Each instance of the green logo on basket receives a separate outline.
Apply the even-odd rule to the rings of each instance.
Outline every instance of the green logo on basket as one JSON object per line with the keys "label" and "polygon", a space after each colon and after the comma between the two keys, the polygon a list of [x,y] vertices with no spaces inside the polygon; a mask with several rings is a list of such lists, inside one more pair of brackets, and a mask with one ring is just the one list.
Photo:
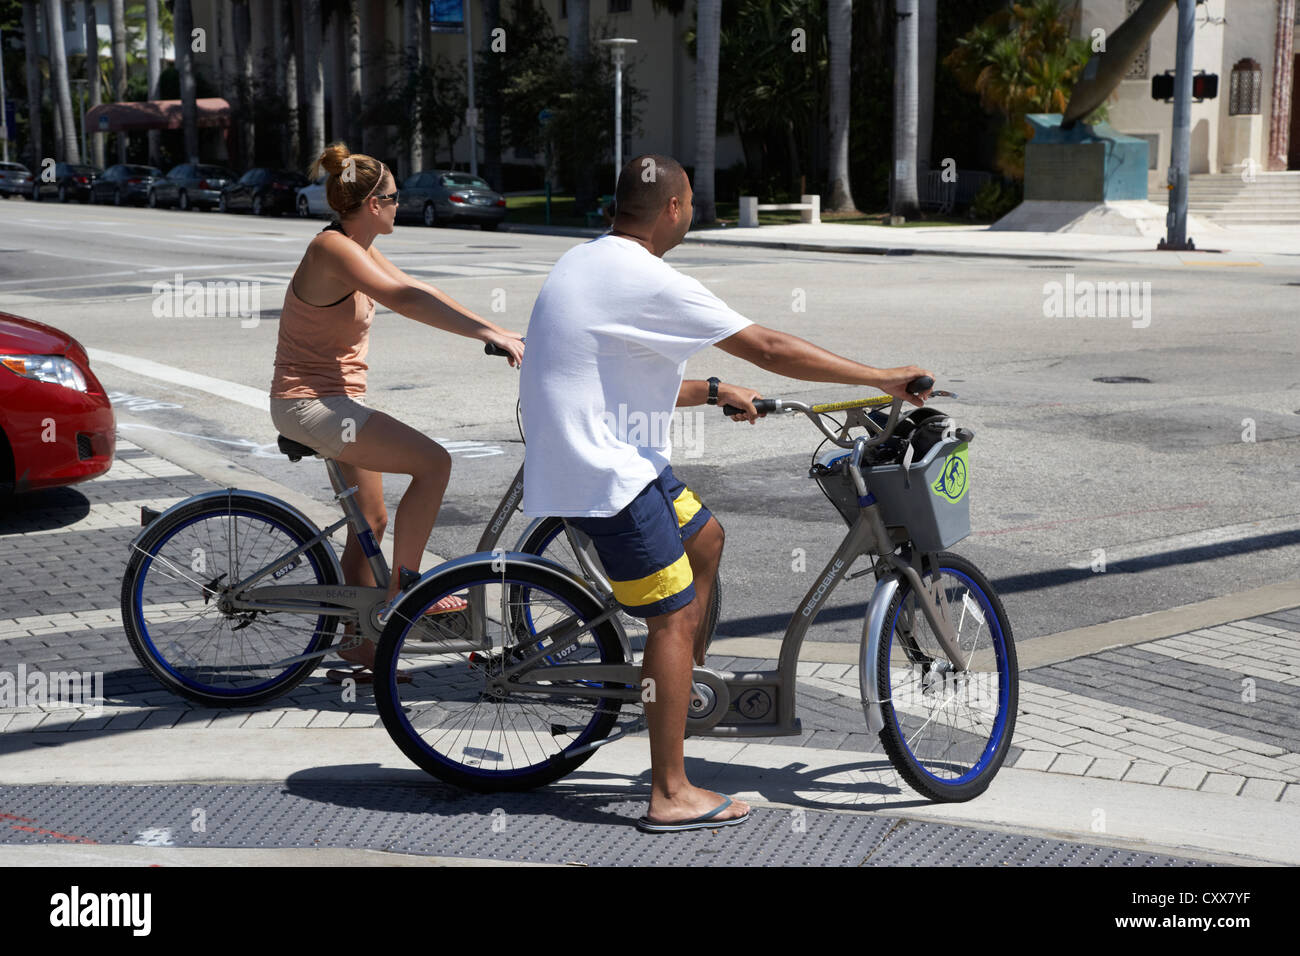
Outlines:
{"label": "green logo on basket", "polygon": [[968,480],[967,443],[962,443],[945,459],[943,469],[931,487],[935,494],[955,503],[962,499],[968,489]]}

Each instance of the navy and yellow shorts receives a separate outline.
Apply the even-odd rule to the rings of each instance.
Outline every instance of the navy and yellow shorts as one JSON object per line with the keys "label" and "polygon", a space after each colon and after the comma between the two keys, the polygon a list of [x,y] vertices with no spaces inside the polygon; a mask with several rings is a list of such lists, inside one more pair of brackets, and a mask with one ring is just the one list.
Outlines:
{"label": "navy and yellow shorts", "polygon": [[592,540],[618,603],[630,614],[643,618],[669,613],[689,604],[695,597],[692,569],[682,543],[701,529],[712,515],[695,494],[667,467],[616,515],[608,517],[569,517],[564,520],[588,535]]}

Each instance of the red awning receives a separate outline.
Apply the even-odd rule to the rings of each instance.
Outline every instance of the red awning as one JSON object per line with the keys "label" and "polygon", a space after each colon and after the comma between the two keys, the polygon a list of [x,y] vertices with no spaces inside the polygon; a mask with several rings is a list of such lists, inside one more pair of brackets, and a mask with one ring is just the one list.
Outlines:
{"label": "red awning", "polygon": [[[127,132],[143,130],[182,128],[182,104],[180,100],[122,102],[101,104],[88,110],[85,116],[85,132]],[[230,124],[231,107],[227,100],[220,98],[201,98],[196,100],[197,126],[228,128]]]}

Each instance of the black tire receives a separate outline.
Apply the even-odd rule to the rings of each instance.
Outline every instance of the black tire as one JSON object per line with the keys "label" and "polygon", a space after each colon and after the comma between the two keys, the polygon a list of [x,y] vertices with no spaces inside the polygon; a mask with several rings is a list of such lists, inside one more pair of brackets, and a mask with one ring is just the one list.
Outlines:
{"label": "black tire", "polygon": [[114,190],[114,205],[119,206],[125,205],[125,200],[120,187]]}
{"label": "black tire", "polygon": [[[583,577],[582,570],[563,530],[563,518],[549,517],[540,522],[520,547],[520,551],[546,558],[562,565],[579,577]],[[716,634],[716,628],[720,615],[722,583],[719,571],[707,613],[708,619],[708,635],[706,641],[706,652]],[[634,652],[644,650],[644,621],[623,614],[623,623],[629,634]],[[512,606],[527,608],[526,601],[512,602]],[[517,627],[529,627],[527,620],[515,622]],[[634,640],[641,633],[641,641]],[[556,542],[560,543],[558,548],[554,547]],[[593,590],[599,590],[593,585]]]}
{"label": "black tire", "polygon": [[[1004,761],[1014,733],[1018,701],[1018,669],[1012,633],[1003,605],[985,576],[968,560],[947,551],[936,555],[946,594],[965,587],[958,601],[971,594],[984,619],[990,609],[996,619],[998,636],[989,627],[987,643],[978,644],[980,631],[974,631],[972,663],[988,663],[992,657],[993,671],[972,671],[961,684],[945,675],[936,639],[918,640],[918,630],[930,628],[914,601],[911,628],[899,616],[912,589],[904,580],[885,614],[883,633],[876,636],[879,666],[876,699],[880,700],[885,724],[879,735],[883,746],[900,775],[915,791],[936,802],[965,802],[985,792]],[[942,760],[918,758],[914,750],[919,733],[910,725],[937,726],[933,709],[926,718],[904,712],[901,725],[893,700],[913,699],[919,692],[922,708],[938,700],[946,704],[975,680],[976,691],[987,690],[992,676],[997,678],[997,706],[991,721],[991,735],[985,743],[979,733],[959,730],[948,734]],[[970,754],[971,769],[954,777],[954,782],[945,782],[921,764],[952,770],[952,751]],[[904,687],[890,671],[904,665],[920,679],[917,688]],[[956,572],[975,585],[986,601],[950,572]],[[891,660],[890,651],[896,635],[900,656]],[[971,715],[976,712],[965,701],[957,705]],[[957,634],[965,649],[965,633]]]}
{"label": "black tire", "polygon": [[158,209],[158,203],[155,189],[151,189],[148,193],[147,202],[148,207],[152,209]]}
{"label": "black tire", "polygon": [[[512,695],[512,700],[494,700],[481,687],[483,675],[506,658],[488,651],[488,660],[463,652],[428,652],[423,661],[404,651],[408,633],[418,626],[394,614],[382,633],[375,658],[374,685],[377,708],[392,739],[415,764],[442,781],[478,792],[520,791],[542,786],[571,773],[595,752],[570,753],[607,736],[615,725],[622,702],[608,698],[569,698],[541,693]],[[446,595],[501,583],[551,597],[565,619],[575,614],[585,622],[603,613],[602,604],[563,574],[547,568],[506,561],[503,569],[493,570],[491,560],[430,576],[402,599],[403,613],[419,623],[425,610]],[[615,627],[607,621],[585,632],[572,660],[616,664],[625,662]],[[470,748],[479,732],[491,733],[497,728],[520,735],[516,746]],[[488,769],[486,762],[523,759],[530,747],[545,748],[547,739],[557,753],[532,757],[521,767]],[[423,739],[448,720],[456,725],[456,737],[445,745],[446,730],[433,742]],[[410,671],[413,683],[398,685],[395,678],[397,660],[418,665]],[[580,727],[565,723],[556,730],[557,716],[567,718],[566,706],[579,715]],[[540,720],[542,730],[520,731],[520,721]],[[529,641],[512,638],[506,653],[529,646]],[[473,720],[486,715],[486,728]],[[433,724],[421,731],[415,724]],[[495,743],[491,735],[482,743]],[[559,737],[575,738],[561,743]]]}
{"label": "black tire", "polygon": [[426,202],[423,208],[422,215],[423,224],[427,227],[435,227],[439,225],[435,203],[430,202]]}
{"label": "black tire", "polygon": [[189,203],[187,191],[183,189],[179,191],[177,199],[177,207],[182,211],[189,211],[191,207]]}
{"label": "black tire", "polygon": [[230,213],[228,202],[224,193],[219,196],[218,205],[218,211],[222,213]]}
{"label": "black tire", "polygon": [[[340,617],[255,612],[237,626],[228,623],[238,616],[215,613],[208,619],[228,633],[237,650],[229,658],[250,671],[246,675],[233,674],[235,664],[204,664],[191,657],[190,652],[220,656],[223,634],[212,635],[215,627],[194,635],[183,629],[168,635],[162,625],[181,620],[168,611],[168,617],[151,625],[145,619],[145,608],[157,604],[194,603],[201,595],[206,601],[197,616],[208,614],[209,585],[215,580],[217,589],[314,537],[318,530],[288,510],[265,499],[238,492],[199,500],[151,523],[127,562],[121,593],[122,619],[130,645],[140,663],[169,690],[208,707],[253,706],[284,694],[311,673],[322,658],[313,658],[276,669],[275,661],[329,647],[333,642]],[[224,562],[225,544],[195,536],[214,557],[212,569],[196,569],[184,539],[171,553],[191,565],[183,570],[164,553],[176,536],[205,519],[215,519],[219,530],[232,514],[247,517],[261,525],[256,537],[247,540],[268,544],[268,553],[230,570]],[[341,583],[328,541],[320,541],[305,553],[306,564],[294,566],[279,579],[259,581],[259,586],[288,583],[334,585]],[[258,614],[291,633],[288,638],[268,637]],[[248,660],[260,650],[273,662],[265,666]],[[201,641],[185,649],[178,642],[198,637]],[[161,569],[153,579],[145,580],[157,560]],[[311,575],[292,576],[295,570],[307,570]],[[278,533],[284,541],[282,549],[274,539]],[[204,672],[217,676],[203,681]]]}
{"label": "black tire", "polygon": [[[30,193],[29,198],[33,201],[37,202],[41,201],[39,185],[34,184]],[[10,194],[9,193],[5,193],[6,198],[9,198]]]}
{"label": "black tire", "polygon": [[61,203],[65,203],[69,202],[66,185],[60,185],[58,188],[58,201]]}
{"label": "black tire", "polygon": [[264,216],[268,214],[268,210],[266,206],[264,198],[260,195],[254,195],[252,202],[252,213],[256,216]]}

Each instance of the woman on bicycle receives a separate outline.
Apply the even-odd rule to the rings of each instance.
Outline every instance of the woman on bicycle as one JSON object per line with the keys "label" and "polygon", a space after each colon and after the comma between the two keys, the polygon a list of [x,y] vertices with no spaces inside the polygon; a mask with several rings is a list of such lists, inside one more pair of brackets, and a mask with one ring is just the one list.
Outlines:
{"label": "woman on bicycle", "polygon": [[[375,237],[392,233],[398,199],[394,178],[384,163],[335,142],[324,151],[309,171],[313,181],[322,168],[329,174],[325,195],[338,217],[311,241],[287,289],[280,324],[270,402],[271,420],[280,433],[337,461],[349,487],[356,485],[356,500],[379,540],[388,522],[382,489],[382,473],[408,474],[412,479],[398,506],[394,525],[392,574],[384,614],[398,593],[402,567],[417,572],[449,479],[451,461],[446,449],[419,431],[364,404],[369,329],[376,301],[395,312],[434,327],[506,349],[511,365],[517,367],[525,350],[520,337],[475,314],[441,292],[399,270],[374,246]],[[341,562],[346,584],[373,587],[377,585],[355,532],[350,529]],[[331,678],[369,679],[376,646],[367,640],[356,647],[343,647],[339,656],[360,666],[353,672],[330,671]],[[465,601],[449,596],[432,609],[437,612],[461,610]]]}

